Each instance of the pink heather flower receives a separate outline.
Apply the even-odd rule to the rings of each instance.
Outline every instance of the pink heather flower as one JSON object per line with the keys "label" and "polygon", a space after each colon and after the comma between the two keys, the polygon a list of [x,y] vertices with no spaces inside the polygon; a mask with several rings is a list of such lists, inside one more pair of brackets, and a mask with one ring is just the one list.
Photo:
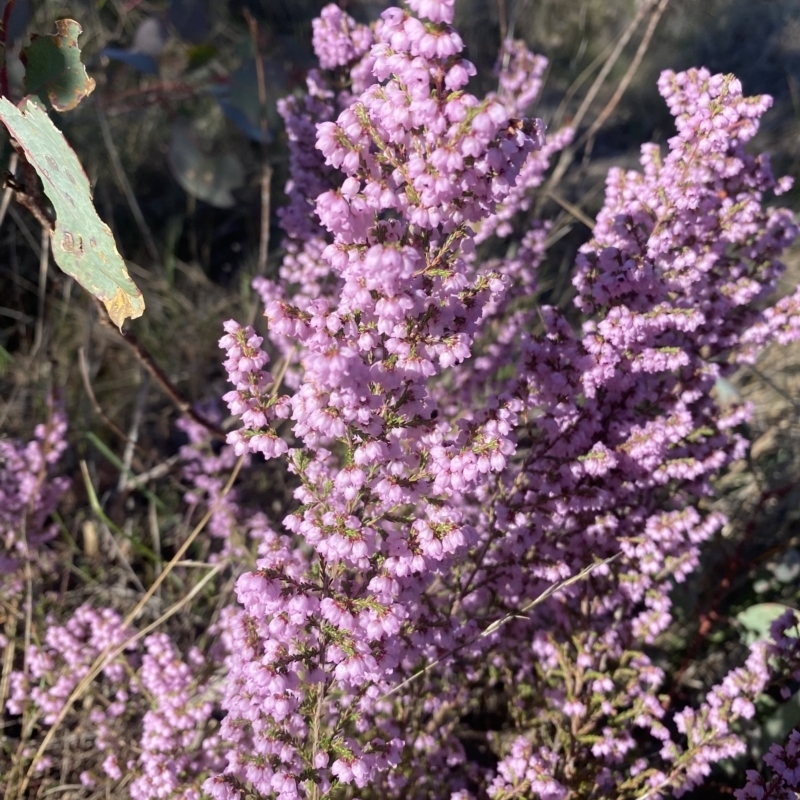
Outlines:
{"label": "pink heather flower", "polygon": [[434,22],[439,22],[451,24],[453,21],[455,0],[408,0],[409,7],[422,17],[426,18]]}
{"label": "pink heather flower", "polygon": [[24,575],[26,562],[36,572],[47,574],[55,568],[51,555],[44,545],[56,535],[56,527],[49,521],[69,483],[68,479],[53,475],[54,469],[67,447],[66,435],[67,421],[65,414],[51,399],[49,403],[51,417],[48,422],[36,426],[33,439],[27,443],[0,438],[0,586],[6,599],[10,602],[13,597],[22,597],[25,581]]}
{"label": "pink heather flower", "polygon": [[287,418],[289,411],[285,398],[278,398],[269,390],[273,383],[272,376],[264,369],[270,358],[260,347],[263,339],[256,335],[252,327],[242,328],[232,320],[223,325],[227,334],[220,339],[220,347],[226,350],[227,358],[224,364],[230,382],[234,384],[235,390],[227,393],[223,398],[233,414],[241,417],[244,429],[229,433],[227,439],[237,455],[260,452],[266,459],[276,458],[287,452],[289,446],[269,428],[274,419]]}
{"label": "pink heather flower", "polygon": [[319,17],[313,21],[313,46],[322,68],[329,69],[345,66],[364,55],[372,44],[372,32],[368,27],[360,25],[334,5],[328,5],[323,8]]}
{"label": "pink heather flower", "polygon": [[242,800],[242,792],[236,789],[219,777],[213,777],[206,780],[203,785],[203,790],[215,800]]}
{"label": "pink heather flower", "polygon": [[534,753],[529,743],[523,738],[517,738],[513,744],[509,755],[498,764],[497,775],[488,790],[489,797],[498,798],[529,795],[544,800],[562,800],[568,796],[567,789],[551,777],[550,773],[557,759],[556,755],[545,748],[540,748],[538,753]]}
{"label": "pink heather flower", "polygon": [[85,771],[80,774],[80,780],[82,785],[88,789],[92,789],[96,787],[97,782],[94,776],[88,771]]}
{"label": "pink heather flower", "polygon": [[119,780],[122,775],[122,771],[117,762],[117,757],[113,754],[109,754],[103,762],[102,767],[107,775],[114,780]]}

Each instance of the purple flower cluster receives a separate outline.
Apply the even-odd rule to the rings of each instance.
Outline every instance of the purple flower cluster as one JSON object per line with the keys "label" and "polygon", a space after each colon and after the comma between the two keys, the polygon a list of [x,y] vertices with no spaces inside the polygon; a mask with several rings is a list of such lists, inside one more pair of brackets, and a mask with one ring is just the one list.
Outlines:
{"label": "purple flower cluster", "polygon": [[[180,448],[180,455],[183,479],[190,486],[183,498],[191,511],[211,509],[211,516],[206,529],[211,536],[222,542],[221,551],[210,554],[209,561],[214,562],[233,556],[243,558],[245,554],[242,549],[244,538],[242,532],[244,528],[237,490],[233,489],[224,496],[223,491],[229,475],[238,460],[235,450],[239,437],[231,444],[226,444],[216,452],[212,448],[207,429],[191,419],[183,418],[177,421],[177,427],[189,437],[189,443]],[[218,414],[212,409],[206,412],[207,418],[218,422]]]}
{"label": "purple flower cluster", "polygon": [[[100,659],[103,665],[89,692],[93,702],[76,704],[64,724],[76,721],[95,752],[79,778],[86,788],[123,786],[132,800],[164,798],[171,800],[200,800],[206,775],[224,769],[222,754],[232,746],[221,738],[214,716],[220,712],[220,690],[241,612],[233,606],[222,609],[218,620],[204,631],[205,649],[179,646],[174,631],[161,631],[140,639],[115,610],[85,604],[72,611],[62,624],[51,612],[37,644],[29,645],[19,669],[11,670],[6,712],[21,716],[25,724],[55,725],[69,697]],[[207,529],[212,544],[206,561],[222,567],[224,561],[237,563],[239,571],[252,564],[256,553],[267,554],[274,536],[263,514],[242,508],[236,490],[223,495],[224,480],[238,459],[231,443],[214,452],[206,428],[186,418],[177,424],[190,440],[180,451],[183,481],[190,487],[183,497],[190,509],[212,510]],[[48,563],[49,555],[41,541],[34,555],[37,562]],[[53,758],[46,756],[37,762],[37,773],[53,768]],[[24,448],[33,464],[39,442]],[[217,423],[219,415],[213,407],[203,412]],[[33,755],[34,747],[23,752],[25,759]],[[63,437],[62,414],[57,431]],[[44,438],[46,430],[43,426],[36,435]],[[184,573],[181,582],[192,580]]]}
{"label": "purple flower cluster", "polygon": [[[218,698],[207,682],[207,659],[194,647],[184,656],[166,634],[153,634],[144,639],[144,653],[115,611],[83,605],[61,626],[51,618],[42,644],[29,646],[25,659],[26,671],[12,671],[7,711],[17,715],[32,713],[46,725],[54,724],[67,700],[101,655],[105,658],[100,679],[102,702],[93,704],[88,713],[88,725],[97,754],[105,754],[101,770],[111,781],[120,781],[124,769],[133,779],[128,789],[131,800],[149,800],[156,797],[178,800],[200,800],[199,778],[204,772],[222,767],[218,752],[223,745],[217,734],[200,736],[218,705]],[[86,787],[94,787],[103,777],[88,769],[80,777]],[[38,768],[46,769],[50,763],[45,759]]]}
{"label": "purple flower cluster", "polygon": [[271,424],[276,418],[286,418],[290,412],[286,398],[276,398],[270,390],[273,378],[264,368],[269,360],[268,356],[260,347],[263,340],[250,327],[243,329],[236,322],[230,321],[225,324],[226,335],[220,340],[220,346],[226,350],[227,358],[224,364],[231,382],[236,387],[223,397],[233,415],[241,416],[244,429],[228,434],[228,444],[233,445],[235,455],[260,452],[267,459],[283,455],[288,449],[286,443],[273,432]]}
{"label": "purple flower cluster", "polygon": [[[744,752],[735,721],[753,719],[756,698],[771,684],[800,677],[800,648],[790,615],[773,624],[772,637],[694,704],[675,710],[661,692],[666,676],[652,655],[671,620],[671,590],[697,568],[702,548],[726,522],[704,502],[719,471],[746,452],[740,431],[750,407],[716,404],[711,389],[775,338],[788,343],[800,336],[800,295],[765,304],[783,270],[779,257],[799,234],[791,214],[763,202],[789,186],[746,148],[771,100],[745,97],[737,80],[699,70],[663,74],[658,84],[677,126],[667,150],[643,146],[640,171],[612,170],[591,240],[580,249],[573,280],[580,322],[537,302],[537,272],[547,253],[548,221],[529,218],[553,154],[570,143],[574,131],[564,128],[545,140],[543,123],[524,116],[540,92],[546,61],[510,40],[500,53],[499,90],[480,100],[465,89],[475,71],[453,26],[453,0],[408,0],[410,11],[390,7],[371,27],[328,5],[313,26],[321,70],[310,73],[305,94],[281,102],[290,148],[289,202],[281,216],[287,244],[277,280],[256,280],[269,326],[265,336],[229,320],[220,343],[232,389],[223,398],[242,425],[216,455],[194,423],[181,423],[191,442],[181,451],[189,505],[213,507],[209,534],[223,544],[213,559],[240,562],[235,599],[212,630],[218,646],[183,653],[165,632],[154,634],[105,665],[103,709],[92,712],[107,777],[132,771],[131,796],[221,800],[362,797],[628,800],[678,795],[701,785],[716,762]],[[128,640],[117,615],[82,607],[65,627],[54,624],[12,678],[11,711],[33,709],[49,723],[104,646]],[[295,480],[296,506],[279,527],[221,491],[237,456],[285,460]],[[499,703],[510,736],[486,737],[499,762],[490,770],[470,758],[463,733],[488,692]],[[793,796],[799,738],[767,756],[773,779],[751,773],[739,799]],[[38,499],[43,482],[28,491],[2,476],[0,493]],[[122,719],[135,720],[137,756],[119,734]],[[28,473],[42,475],[42,444],[25,463]],[[280,368],[270,374],[268,350],[280,353]],[[30,498],[19,509],[51,507]]]}
{"label": "purple flower cluster", "polygon": [[[538,93],[545,62],[514,42],[505,44],[499,92],[480,101],[463,90],[474,69],[462,56],[449,2],[411,5],[427,21],[390,8],[375,26],[369,52],[366,34],[339,11],[325,10],[319,30],[336,22],[335,56],[320,51],[322,66],[358,70],[360,95],[311,87],[309,102],[293,101],[290,118],[298,182],[315,157],[306,137],[315,119],[318,169],[339,187],[316,192],[315,220],[293,213],[284,219],[291,241],[280,284],[260,280],[271,341],[288,360],[291,394],[284,397],[299,445],[288,453],[301,508],[283,521],[294,539],[275,535],[274,549],[238,586],[244,629],[233,653],[225,736],[242,744],[206,790],[226,798],[248,784],[265,797],[312,797],[337,784],[374,785],[386,796],[470,796],[466,784],[477,779],[457,735],[457,709],[498,671],[524,691],[526,730],[489,784],[498,798],[520,790],[558,798],[577,771],[597,798],[616,792],[684,790],[701,782],[711,763],[741,750],[730,722],[748,717],[768,678],[762,649],[710,693],[700,709],[678,712],[676,740],[657,694],[664,677],[643,652],[671,623],[669,590],[697,567],[700,547],[725,521],[697,509],[719,470],[744,453],[745,441],[734,431],[748,407],[717,408],[710,389],[779,328],[791,339],[798,320],[791,299],[772,310],[758,311],[782,270],[778,257],[798,234],[789,211],[764,208],[762,198],[787,186],[773,177],[767,160],[744,150],[770,100],[744,97],[737,81],[702,71],[663,75],[659,85],[678,126],[665,157],[653,145],[643,148],[642,173],[612,170],[592,241],[582,248],[575,275],[576,303],[586,319],[577,334],[557,309],[535,307],[536,270],[543,257],[548,224],[523,220],[553,154],[572,140],[569,128],[544,143],[542,124],[522,117]],[[521,617],[513,613],[599,557],[616,559]],[[511,257],[478,260],[475,244],[518,234],[521,243]],[[432,725],[407,738],[397,710],[410,705]],[[631,723],[660,748],[659,766],[639,758]],[[545,746],[557,741],[559,759]]]}
{"label": "purple flower cluster", "polygon": [[[383,13],[370,54],[374,82],[356,98],[338,98],[339,117],[318,124],[317,147],[330,167],[343,169],[342,187],[318,195],[315,208],[326,233],[309,239],[319,275],[331,275],[332,292],[323,298],[316,285],[287,299],[266,299],[271,334],[293,342],[303,371],[294,394],[276,401],[289,403],[295,433],[305,447],[290,452],[290,467],[303,481],[296,494],[304,508],[284,523],[317,552],[313,560],[282,537],[256,573],[239,579],[238,592],[249,622],[247,639],[233,651],[241,657],[229,682],[227,738],[246,720],[252,755],[243,747],[232,757],[228,775],[285,799],[306,791],[297,780],[365,784],[399,758],[400,738],[372,736],[365,747],[352,729],[357,717],[369,710],[408,649],[398,637],[404,626],[411,635],[426,615],[419,605],[420,590],[471,538],[453,495],[477,485],[486,474],[502,470],[514,448],[509,435],[516,422],[520,403],[509,397],[457,427],[437,420],[437,401],[426,389],[432,377],[468,358],[484,305],[506,290],[496,273],[475,274],[468,262],[475,225],[492,214],[511,188],[528,155],[543,144],[541,123],[512,120],[498,100],[479,101],[461,90],[475,68],[459,56],[463,42],[446,22],[447,5],[424,6],[434,23],[426,24],[396,8]],[[295,269],[300,244],[290,256],[289,269]],[[413,507],[417,510],[411,525],[402,521]],[[216,780],[207,791],[224,791]],[[255,663],[264,676],[254,680]]]}
{"label": "purple flower cluster", "polygon": [[359,25],[350,17],[334,5],[329,5],[322,9],[320,16],[313,21],[313,45],[321,67],[328,70],[347,66],[364,56],[372,44],[372,33],[368,27]]}
{"label": "purple flower cluster", "polygon": [[[696,508],[721,468],[744,453],[745,442],[734,430],[749,408],[719,409],[711,398],[713,383],[764,341],[763,325],[793,329],[793,307],[760,313],[758,306],[781,272],[779,256],[798,234],[789,212],[763,207],[764,194],[785,189],[765,160],[744,150],[770,100],[744,97],[737,81],[701,71],[663,75],[659,85],[679,128],[664,158],[653,145],[643,148],[642,173],[612,171],[593,238],[580,253],[574,282],[585,321],[577,334],[558,311],[532,303],[548,225],[530,222],[513,257],[478,260],[476,243],[514,235],[553,154],[572,139],[568,128],[545,145],[542,123],[519,118],[538,93],[545,62],[514,43],[506,44],[499,92],[481,101],[463,90],[473,70],[451,25],[452,4],[425,2],[412,5],[427,21],[390,8],[372,30],[373,41],[340,11],[325,10],[319,31],[336,22],[335,56],[320,51],[322,66],[358,70],[360,95],[310,87],[310,100],[285,107],[294,137],[293,192],[316,159],[306,137],[316,120],[317,170],[339,185],[316,193],[317,230],[307,212],[283,218],[291,239],[280,285],[260,280],[271,340],[289,363],[291,394],[271,401],[289,410],[298,447],[289,451],[289,468],[300,478],[299,510],[283,521],[294,539],[275,534],[271,552],[236,586],[243,613],[226,698],[225,737],[240,744],[207,790],[226,799],[249,785],[265,797],[317,796],[337,784],[373,785],[392,798],[422,793],[468,795],[465,781],[476,780],[457,735],[457,708],[499,671],[524,690],[531,739],[519,740],[492,785],[499,796],[536,773],[554,798],[577,770],[600,797],[625,783],[629,792],[696,786],[713,762],[740,749],[729,723],[748,714],[767,677],[761,651],[710,694],[701,709],[677,714],[680,739],[674,741],[656,693],[664,677],[642,652],[671,623],[669,589],[697,567],[700,546],[725,522]],[[580,572],[592,558],[617,559],[520,618],[513,611],[530,605],[550,585]],[[416,680],[397,699],[437,725],[409,740],[389,698],[406,678]],[[631,720],[660,747],[660,767],[636,759]],[[557,762],[526,741],[560,743]],[[245,418],[243,435],[267,433],[262,415],[255,426]],[[413,679],[416,670],[433,661],[437,668]],[[232,365],[238,390],[244,369]],[[253,373],[248,386],[269,383]]]}
{"label": "purple flower cluster", "polygon": [[748,770],[746,786],[735,791],[735,800],[796,800],[800,786],[800,731],[793,730],[785,746],[773,743],[763,760],[773,774],[768,780],[755,770]]}
{"label": "purple flower cluster", "polygon": [[[21,714],[26,703],[31,701],[42,716],[44,724],[52,724],[60,713],[67,699],[78,684],[89,672],[96,657],[105,650],[123,645],[128,635],[118,615],[110,609],[96,610],[85,604],[77,609],[64,626],[58,625],[51,619],[41,646],[31,645],[26,656],[27,673],[19,671],[11,674],[11,693],[6,705],[12,714]],[[103,670],[108,679],[120,686],[107,713],[116,716],[124,711],[128,693],[122,688],[126,683],[124,666],[116,659],[104,665]]]}
{"label": "purple flower cluster", "polygon": [[185,655],[180,653],[167,634],[155,634],[147,637],[139,675],[140,690],[151,699],[151,706],[142,717],[141,754],[134,769],[137,774],[129,789],[132,800],[149,800],[155,797],[168,797],[177,800],[201,800],[198,777],[210,769],[219,768],[221,760],[218,753],[222,743],[218,734],[207,734],[207,725],[216,707],[216,697],[202,679],[207,666],[206,659],[196,647],[190,648]]}
{"label": "purple flower cluster", "polygon": [[66,436],[67,425],[66,416],[60,408],[52,406],[48,422],[36,426],[33,440],[27,443],[0,438],[0,590],[7,601],[21,594],[24,581],[24,568],[27,563],[37,571],[47,572],[51,565],[49,555],[42,545],[55,536],[56,528],[49,520],[69,483],[66,478],[51,473],[67,447]]}
{"label": "purple flower cluster", "polygon": [[568,789],[551,777],[559,757],[555,753],[543,747],[534,752],[530,744],[523,736],[514,741],[508,754],[497,766],[497,775],[488,788],[488,796],[494,800],[510,800],[523,797],[539,798],[543,800],[564,800],[568,795]]}
{"label": "purple flower cluster", "polygon": [[[531,209],[535,196],[534,192],[543,182],[553,155],[569,145],[575,135],[572,128],[566,127],[556,132],[549,133],[541,147],[529,155],[508,194],[498,206],[494,214],[481,221],[475,237],[476,244],[486,241],[493,235],[503,238],[511,236],[516,230],[512,220],[519,215],[518,219]],[[499,88],[496,97],[502,103],[510,118],[524,117],[538,97],[548,62],[545,57],[531,53],[522,41],[507,40],[498,57]],[[530,225],[530,221],[521,223],[523,231],[525,224]]]}

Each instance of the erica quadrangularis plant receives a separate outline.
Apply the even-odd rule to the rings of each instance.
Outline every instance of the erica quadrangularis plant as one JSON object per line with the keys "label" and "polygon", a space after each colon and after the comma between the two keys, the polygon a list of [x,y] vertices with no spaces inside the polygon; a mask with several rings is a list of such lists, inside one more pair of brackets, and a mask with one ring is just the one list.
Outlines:
{"label": "erica quadrangularis plant", "polygon": [[0,590],[7,603],[19,602],[23,596],[27,569],[46,574],[53,568],[52,555],[42,546],[56,535],[56,527],[50,518],[69,483],[65,477],[53,474],[56,466],[67,447],[66,435],[67,423],[66,416],[60,404],[52,398],[48,404],[48,420],[36,426],[33,439],[27,443],[9,439],[0,439],[0,548]]}
{"label": "erica quadrangularis plant", "polygon": [[[315,238],[327,244],[316,250],[336,294],[268,302],[270,331],[294,341],[301,356],[302,376],[293,396],[265,401],[258,396],[270,383],[254,332],[229,325],[224,341],[238,394],[230,402],[260,408],[260,416],[234,437],[271,456],[286,446],[266,427],[277,415],[290,416],[302,446],[289,451],[290,467],[303,482],[296,495],[304,505],[284,523],[306,546],[283,544],[237,586],[248,624],[233,651],[243,656],[230,678],[224,734],[242,745],[231,756],[227,784],[211,780],[206,789],[222,796],[233,786],[248,784],[264,795],[326,794],[334,782],[365,787],[379,772],[400,759],[404,741],[383,720],[380,696],[391,688],[398,669],[418,663],[421,651],[455,646],[458,627],[440,625],[441,609],[425,609],[424,593],[456,553],[464,553],[473,535],[451,493],[477,485],[480,476],[504,466],[519,403],[511,396],[470,425],[458,427],[437,419],[438,405],[427,388],[433,378],[467,358],[485,304],[505,290],[498,274],[477,272],[463,257],[472,253],[473,225],[491,216],[508,193],[528,155],[543,144],[541,123],[510,119],[497,99],[480,101],[462,90],[474,68],[460,56],[462,42],[451,26],[452,12],[442,5],[427,24],[397,8],[385,12],[372,35],[370,86],[347,102],[336,120],[319,123],[316,146],[330,167],[342,169],[341,187],[318,195],[315,208],[322,226]],[[458,466],[478,441],[485,452],[469,471]],[[336,47],[337,57],[358,58],[363,47]],[[341,66],[327,51],[322,59],[328,67]]]}
{"label": "erica quadrangularis plant", "polygon": [[[294,537],[280,557],[238,584],[250,628],[242,632],[243,674],[225,724],[241,731],[243,746],[222,777],[208,784],[218,795],[250,785],[266,796],[322,796],[348,782],[393,796],[466,796],[483,782],[499,798],[506,792],[467,760],[457,727],[484,687],[504,685],[511,718],[528,742],[513,758],[536,758],[537,796],[628,797],[697,785],[712,762],[742,749],[720,716],[746,715],[768,679],[761,655],[708,700],[718,712],[682,719],[674,742],[658,692],[664,677],[643,652],[669,624],[670,587],[697,566],[699,548],[724,522],[697,509],[719,470],[743,453],[744,442],[735,431],[747,408],[721,412],[710,397],[716,378],[730,374],[770,315],[756,307],[780,274],[779,256],[797,234],[790,213],[763,207],[764,194],[787,187],[772,177],[767,159],[745,152],[769,100],[743,97],[738,81],[702,71],[663,75],[660,85],[679,126],[665,158],[653,147],[643,148],[643,174],[612,171],[593,239],[582,249],[575,280],[584,326],[576,333],[556,309],[537,309],[533,298],[547,223],[515,230],[546,167],[540,124],[515,117],[541,74],[542,63],[509,43],[514,66],[527,63],[527,77],[503,76],[500,93],[482,102],[461,91],[473,68],[461,60],[449,5],[422,4],[419,19],[396,8],[385,12],[367,51],[367,34],[338,10],[327,8],[320,23],[354,38],[320,54],[325,68],[351,71],[363,92],[342,97],[312,77],[310,97],[320,97],[315,156],[307,138],[294,146],[340,173],[340,187],[317,196],[318,228],[309,215],[283,268],[297,290],[261,281],[271,338],[296,369],[292,395],[269,401],[294,423],[290,467],[301,478],[300,510],[283,521]],[[506,620],[556,582],[577,574],[597,557],[616,559],[518,619]],[[518,235],[515,257],[477,260],[475,242]],[[235,437],[276,437],[261,420]],[[261,355],[249,384],[264,384]],[[509,278],[530,295],[520,303]],[[255,335],[235,329],[241,346]]]}
{"label": "erica quadrangularis plant", "polygon": [[[791,342],[800,330],[794,297],[761,311],[783,268],[778,258],[798,234],[791,214],[763,202],[789,186],[746,148],[770,99],[745,97],[737,80],[699,70],[663,74],[658,84],[678,128],[666,151],[645,145],[639,171],[612,170],[592,238],[582,247],[573,272],[579,323],[537,301],[537,270],[547,255],[549,221],[531,217],[551,155],[571,141],[571,129],[549,132],[526,111],[540,90],[545,61],[517,42],[505,42],[497,91],[480,100],[465,89],[475,71],[453,26],[453,2],[416,0],[365,27],[330,5],[313,27],[321,69],[309,74],[306,92],[281,103],[290,145],[289,204],[281,216],[287,250],[277,280],[257,280],[268,323],[265,335],[230,320],[220,341],[232,387],[224,399],[242,424],[219,455],[201,452],[198,431],[185,426],[193,444],[184,455],[191,503],[214,505],[215,559],[248,558],[233,536],[247,530],[259,559],[236,582],[237,605],[226,610],[217,628],[226,646],[182,655],[168,637],[149,637],[126,661],[153,708],[139,714],[141,757],[129,761],[139,796],[195,797],[202,790],[218,800],[321,798],[546,798],[643,800],[699,787],[715,762],[743,751],[732,722],[753,717],[753,701],[776,678],[800,664],[788,620],[691,708],[673,708],[654,654],[671,619],[671,588],[697,568],[700,551],[725,521],[706,510],[714,476],[746,449],[738,428],[750,409],[716,406],[711,389],[776,334]],[[217,504],[224,472],[238,455],[283,459],[298,483],[295,510],[278,525],[259,510],[248,520],[234,495]],[[56,634],[36,655],[45,689],[37,695],[20,680],[17,701],[47,705],[58,682],[47,661],[61,658]],[[481,740],[495,763],[476,760],[468,741],[488,696],[503,722]],[[223,719],[204,749],[189,741],[190,726],[212,725],[215,715]],[[109,750],[106,774],[123,769],[110,734],[97,745]],[[107,694],[113,712],[130,713],[134,706]],[[89,642],[90,625],[71,635]]]}

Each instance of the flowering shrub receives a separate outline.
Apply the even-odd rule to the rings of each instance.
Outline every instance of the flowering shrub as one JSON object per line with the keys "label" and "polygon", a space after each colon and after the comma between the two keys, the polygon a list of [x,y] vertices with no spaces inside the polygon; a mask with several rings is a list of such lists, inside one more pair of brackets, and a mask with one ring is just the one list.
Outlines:
{"label": "flowering shrub", "polygon": [[36,427],[34,439],[27,443],[0,438],[0,548],[0,590],[7,603],[18,602],[23,596],[27,569],[47,574],[53,567],[51,555],[42,545],[53,538],[56,532],[55,526],[49,520],[68,484],[67,479],[51,474],[67,447],[65,436],[67,425],[66,416],[61,408],[53,405],[50,409],[50,419]]}
{"label": "flowering shrub", "polygon": [[[611,170],[592,238],[581,248],[573,277],[580,323],[537,301],[537,273],[546,252],[549,224],[530,215],[552,155],[571,141],[570,128],[545,135],[543,122],[524,116],[539,91],[546,62],[515,41],[505,44],[498,91],[480,100],[464,89],[475,72],[452,25],[453,2],[409,0],[411,12],[391,7],[369,28],[329,5],[313,28],[321,71],[311,72],[307,92],[280,104],[290,140],[291,174],[282,218],[287,252],[277,280],[256,280],[268,322],[268,350],[281,356],[280,381],[254,328],[228,321],[220,343],[232,389],[223,398],[241,423],[219,456],[200,455],[200,429],[185,425],[193,444],[183,454],[191,502],[212,507],[212,535],[224,541],[214,559],[247,560],[236,534],[244,530],[258,557],[236,580],[237,607],[228,608],[216,630],[224,644],[181,658],[167,636],[149,636],[140,663],[128,660],[153,708],[136,712],[142,735],[138,762],[101,732],[96,746],[109,751],[105,771],[116,780],[123,762],[136,771],[131,797],[196,797],[201,789],[216,800],[320,798],[639,798],[678,795],[702,784],[714,763],[745,752],[735,723],[753,718],[757,697],[800,667],[793,617],[786,619],[694,707],[672,708],[653,651],[671,621],[670,590],[698,567],[701,549],[726,521],[706,508],[714,476],[747,450],[738,426],[750,415],[748,406],[717,406],[711,389],[776,336],[787,343],[800,335],[797,296],[763,309],[783,270],[779,258],[799,234],[790,212],[763,204],[790,186],[746,148],[771,100],[745,97],[737,79],[700,70],[663,74],[658,84],[677,125],[667,151],[644,145],[640,171]],[[284,460],[297,482],[297,507],[277,527],[222,493],[221,475],[241,455]],[[15,678],[12,712],[30,702],[51,715],[64,697],[55,661],[73,665],[60,635],[29,655],[45,690]],[[494,737],[492,768],[470,756],[463,731],[491,692],[511,735]],[[795,738],[766,761],[792,787]],[[779,797],[777,786],[752,773],[741,797]],[[219,713],[222,724],[206,746],[198,747],[189,734]],[[115,687],[108,712],[132,713]]]}
{"label": "flowering shrub", "polygon": [[[154,797],[178,797],[190,800],[200,797],[198,773],[221,767],[218,737],[206,734],[206,725],[215,708],[203,670],[207,661],[195,646],[183,655],[165,633],[148,635],[142,648],[133,643],[118,614],[107,608],[99,612],[87,604],[79,607],[64,627],[51,620],[43,646],[31,645],[25,657],[30,673],[14,672],[8,710],[22,715],[28,703],[37,710],[45,725],[53,725],[71,692],[89,672],[96,658],[103,657],[102,679],[106,704],[90,710],[87,721],[93,732],[93,745],[102,757],[102,773],[118,782],[126,770],[133,779],[127,791],[133,800],[147,800]],[[99,777],[90,769],[80,773],[80,782],[87,788],[95,788]],[[138,733],[135,759],[127,737],[133,729]],[[39,773],[51,767],[52,761],[47,755],[36,764]],[[124,649],[120,655],[106,659],[107,648]]]}

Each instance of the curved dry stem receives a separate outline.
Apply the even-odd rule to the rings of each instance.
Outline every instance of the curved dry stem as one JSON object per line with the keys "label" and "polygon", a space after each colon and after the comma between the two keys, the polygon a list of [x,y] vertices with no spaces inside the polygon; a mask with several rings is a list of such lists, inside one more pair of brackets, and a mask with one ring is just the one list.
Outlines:
{"label": "curved dry stem", "polygon": [[614,41],[608,43],[604,49],[596,56],[572,82],[565,93],[551,120],[550,127],[556,129],[560,128],[567,107],[576,93],[598,66],[600,66],[607,57],[614,46]]}
{"label": "curved dry stem", "polygon": [[[654,8],[659,0],[645,0],[639,8],[636,14],[621,35],[582,102],[571,123],[574,128],[578,128],[614,66],[619,59],[624,49],[643,20]],[[544,187],[540,195],[536,210],[537,217],[541,212],[541,207],[550,191],[555,190],[575,156],[577,144],[562,150],[558,163]]]}
{"label": "curved dry stem", "polygon": [[661,0],[654,10],[636,53],[627,70],[611,98],[587,131],[581,138],[576,146],[586,141],[587,143],[584,159],[588,158],[593,147],[595,135],[613,112],[640,66],[654,34],[656,28],[670,0]]}
{"label": "curved dry stem", "polygon": [[384,694],[379,700],[382,702],[434,668],[448,658],[464,648],[494,633],[513,619],[522,617],[538,605],[560,590],[587,577],[596,569],[612,562],[621,554],[617,553],[610,557],[592,564],[588,566],[578,573],[564,580],[553,584],[536,598],[528,603],[517,611],[508,613],[501,618],[493,622],[479,634],[454,648],[411,675]]}
{"label": "curved dry stem", "polygon": [[[116,648],[109,646],[95,659],[89,672],[80,682],[67,699],[57,718],[46,734],[36,752],[17,793],[18,798],[24,797],[31,778],[39,761],[74,704],[82,695],[101,671],[107,660],[125,649],[128,645],[159,625],[192,599],[202,586],[219,571],[222,565],[216,565],[193,589],[189,594],[170,609],[156,621],[128,639],[121,645]],[[216,502],[206,513],[131,612],[126,616],[123,626],[130,625],[183,556],[199,534],[205,527],[220,504],[231,490],[244,462],[244,455],[238,459],[229,479]]]}

